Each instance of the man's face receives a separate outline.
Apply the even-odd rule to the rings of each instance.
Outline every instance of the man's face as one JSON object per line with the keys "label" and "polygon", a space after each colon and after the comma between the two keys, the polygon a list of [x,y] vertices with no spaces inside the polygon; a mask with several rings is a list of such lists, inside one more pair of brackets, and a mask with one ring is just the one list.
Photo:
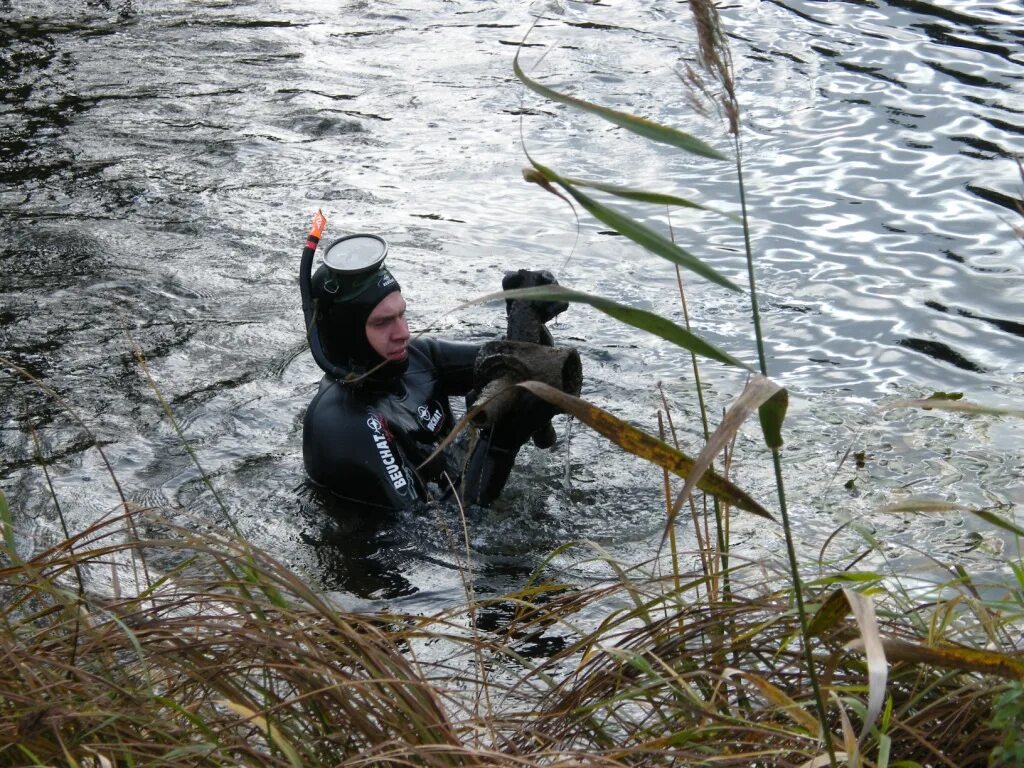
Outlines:
{"label": "man's face", "polygon": [[406,302],[398,290],[387,295],[373,310],[367,320],[365,328],[368,342],[374,351],[384,359],[394,361],[403,360],[407,355],[407,345],[411,335],[405,318]]}

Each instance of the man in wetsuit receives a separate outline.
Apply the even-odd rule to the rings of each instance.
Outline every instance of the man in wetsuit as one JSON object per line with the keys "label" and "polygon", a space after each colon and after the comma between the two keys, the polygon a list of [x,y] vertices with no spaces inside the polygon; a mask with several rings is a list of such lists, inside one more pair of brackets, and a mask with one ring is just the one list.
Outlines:
{"label": "man in wetsuit", "polygon": [[[303,450],[305,467],[310,480],[345,500],[370,508],[398,509],[456,489],[463,504],[487,505],[496,498],[504,486],[519,448],[558,411],[524,392],[511,415],[483,431],[470,453],[449,448],[421,467],[455,424],[448,398],[468,395],[485,383],[473,378],[480,345],[419,338],[412,340],[405,317],[406,303],[396,278],[382,265],[350,286],[339,286],[322,265],[310,283],[313,302],[311,344],[320,344],[323,356],[332,363],[304,417]],[[567,307],[562,303],[536,302],[542,324]],[[549,273],[527,273],[534,276],[544,274],[540,282],[554,282]],[[431,494],[430,483],[436,484],[437,492]]]}

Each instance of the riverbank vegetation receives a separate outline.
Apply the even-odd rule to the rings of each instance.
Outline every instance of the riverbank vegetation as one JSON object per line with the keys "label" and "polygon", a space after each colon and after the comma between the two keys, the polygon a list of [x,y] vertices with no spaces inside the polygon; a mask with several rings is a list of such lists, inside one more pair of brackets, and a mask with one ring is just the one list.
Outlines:
{"label": "riverbank vegetation", "polygon": [[[692,572],[610,562],[619,577],[588,588],[536,579],[515,593],[430,616],[342,613],[284,566],[232,534],[172,527],[157,510],[134,509],[98,523],[47,551],[23,559],[15,549],[9,513],[4,506],[5,564],[0,573],[2,595],[0,761],[2,765],[375,765],[476,766],[829,765],[801,642],[808,642],[827,708],[825,722],[836,744],[836,765],[1021,765],[1024,665],[1019,648],[1024,606],[1024,570],[1001,592],[981,593],[967,573],[957,572],[927,595],[893,590],[887,574],[842,567],[806,586],[807,632],[801,626],[792,587],[757,563],[733,563],[726,572],[712,547],[697,553],[707,566]],[[483,631],[475,619],[491,610],[505,617],[500,627]]]}
{"label": "riverbank vegetation", "polygon": [[[20,552],[6,499],[0,494],[3,553],[0,559],[0,765],[421,766],[1024,766],[1024,570],[1018,546],[1024,531],[1000,510],[947,508],[945,512],[975,516],[1010,540],[998,579],[982,583],[960,565],[935,564],[944,577],[927,586],[905,584],[866,528],[858,551],[802,563],[788,516],[782,461],[786,392],[771,380],[760,330],[754,263],[742,189],[741,118],[727,47],[712,3],[690,2],[700,43],[699,67],[685,69],[684,80],[696,106],[721,114],[734,149],[748,282],[738,286],[667,237],[595,198],[589,190],[662,206],[702,207],[693,201],[563,176],[532,156],[527,176],[663,258],[751,301],[758,369],[717,427],[702,401],[706,446],[696,458],[680,452],[667,403],[659,435],[646,434],[594,405],[530,383],[526,385],[626,449],[664,468],[665,551],[647,563],[622,563],[584,542],[564,545],[600,562],[609,579],[585,586],[556,581],[544,567],[515,593],[481,600],[467,587],[466,604],[434,616],[344,613],[282,564],[237,536],[129,504],[42,553]],[[679,346],[702,399],[699,358],[742,369],[741,361],[664,318],[564,287],[510,293],[585,303]],[[775,474],[776,501],[758,502],[728,478],[736,431],[756,412]],[[515,73],[533,92],[711,161],[727,157],[687,134],[559,93],[526,74],[516,60]],[[729,545],[733,515],[757,515],[784,532],[787,568],[747,560]],[[946,393],[898,407],[956,410],[981,418],[1016,417],[975,406]],[[503,616],[497,628],[479,621],[487,613]],[[676,538],[685,530],[695,546],[684,549]],[[908,514],[925,511],[923,503],[892,511]]]}

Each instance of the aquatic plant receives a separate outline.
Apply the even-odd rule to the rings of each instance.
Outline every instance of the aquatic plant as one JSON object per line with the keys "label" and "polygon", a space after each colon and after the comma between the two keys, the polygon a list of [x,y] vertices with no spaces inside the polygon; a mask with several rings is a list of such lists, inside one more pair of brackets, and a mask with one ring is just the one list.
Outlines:
{"label": "aquatic plant", "polygon": [[[760,379],[748,385],[713,437],[708,435],[709,416],[700,391],[696,354],[730,364],[736,361],[723,359],[724,353],[706,354],[691,343],[679,343],[691,354],[707,445],[697,460],[688,464],[683,472],[659,460],[656,449],[640,455],[687,478],[682,491],[671,502],[666,474],[667,536],[671,536],[678,511],[712,465],[712,456],[722,452],[746,417],[757,409],[765,442],[771,454],[780,523],[785,538],[791,594],[798,621],[804,671],[812,693],[825,754],[816,759],[837,765],[829,708],[826,704],[814,650],[825,614],[819,613],[811,620],[787,505],[781,454],[783,443],[781,431],[787,405],[786,390],[770,383],[757,293],[755,264],[744,183],[740,109],[729,48],[716,7],[710,0],[689,0],[697,42],[696,66],[685,64],[681,77],[689,103],[699,114],[721,116],[732,144],[741,237],[746,258],[748,291]],[[608,227],[674,264],[678,275],[680,266],[721,287],[739,290],[731,280],[650,227],[590,197],[582,188],[591,188],[607,194],[666,207],[677,206],[707,210],[715,208],[667,194],[563,176],[526,153],[530,166],[523,177],[571,203],[575,202]],[[848,726],[841,732],[847,760],[860,763],[862,742],[881,714],[888,671],[885,640],[878,634],[874,603],[887,595],[876,582],[873,593],[844,591],[839,601],[856,615],[867,664],[868,698],[861,709],[862,733],[854,740]],[[516,54],[514,73],[528,88],[543,97],[600,118],[640,136],[713,161],[726,158],[700,139],[640,116],[624,113],[557,91],[525,73]],[[731,503],[724,494],[714,494],[718,547],[701,555],[705,576],[715,556],[722,576],[720,596],[727,605],[732,599],[729,544],[720,504]],[[555,403],[614,440],[615,432],[597,424],[588,404],[572,403],[558,393],[527,385],[531,391]],[[969,510],[1019,537],[1023,532],[1013,523],[983,510]],[[923,401],[905,401],[889,407],[950,407],[948,398],[938,397]],[[1009,409],[986,409],[966,403],[962,410],[996,413],[1016,413]],[[656,323],[631,322],[668,340],[670,336],[655,329]],[[680,277],[680,295],[689,334],[690,324]],[[617,442],[630,451],[637,438]],[[694,519],[695,540],[701,542],[700,524]],[[1015,668],[1019,662],[1007,655],[1003,661]],[[838,713],[846,727],[846,714],[840,704]],[[558,298],[575,301],[569,290]],[[600,303],[589,296],[585,302],[600,308]],[[1005,649],[1015,654],[1019,649],[1012,643]],[[678,568],[673,538],[673,568]],[[619,308],[616,316],[625,317],[627,312]]]}

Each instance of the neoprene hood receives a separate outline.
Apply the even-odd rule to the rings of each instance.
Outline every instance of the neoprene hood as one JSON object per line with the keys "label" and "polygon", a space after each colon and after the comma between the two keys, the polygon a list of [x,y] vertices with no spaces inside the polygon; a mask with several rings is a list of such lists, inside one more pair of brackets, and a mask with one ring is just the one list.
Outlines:
{"label": "neoprene hood", "polygon": [[387,269],[381,265],[376,271],[348,279],[341,279],[325,264],[317,269],[312,279],[312,294],[316,307],[316,323],[320,339],[328,358],[334,365],[347,368],[354,364],[357,368],[368,368],[380,363],[381,359],[368,343],[365,328],[367,319],[375,307],[389,294],[400,290],[400,284]]}
{"label": "neoprene hood", "polygon": [[[327,222],[322,212],[318,211],[303,251],[299,273],[299,282],[308,341],[315,361],[328,374],[342,379],[351,373],[361,373],[378,365],[382,360],[368,343],[365,330],[366,321],[373,309],[389,294],[401,289],[396,279],[383,265],[388,249],[386,241],[377,235],[357,234],[338,239],[324,249],[324,263],[312,274],[312,264],[319,240]],[[405,360],[386,364],[379,373],[389,377],[401,371],[390,369],[404,367]]]}

